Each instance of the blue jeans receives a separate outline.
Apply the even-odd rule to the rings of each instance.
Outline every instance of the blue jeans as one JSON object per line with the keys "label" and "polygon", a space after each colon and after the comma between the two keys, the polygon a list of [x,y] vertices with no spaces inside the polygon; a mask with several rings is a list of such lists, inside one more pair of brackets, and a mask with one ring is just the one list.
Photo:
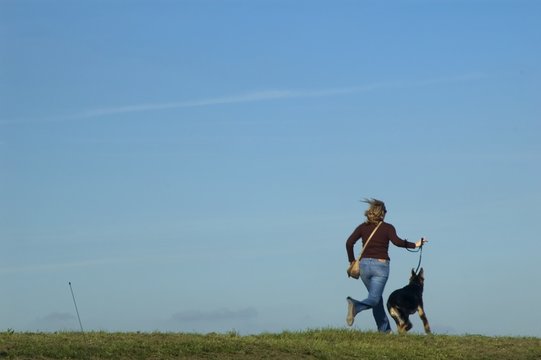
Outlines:
{"label": "blue jeans", "polygon": [[361,260],[360,264],[361,272],[361,278],[368,291],[368,297],[361,301],[352,299],[355,307],[355,314],[371,308],[379,331],[382,332],[390,332],[391,330],[390,324],[384,308],[383,295],[384,288],[388,279],[390,268],[389,261],[381,261],[377,259],[367,258]]}

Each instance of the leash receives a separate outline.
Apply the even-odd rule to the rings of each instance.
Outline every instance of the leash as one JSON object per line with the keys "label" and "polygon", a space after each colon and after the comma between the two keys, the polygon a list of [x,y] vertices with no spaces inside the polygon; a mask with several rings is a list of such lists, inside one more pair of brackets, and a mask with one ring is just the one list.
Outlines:
{"label": "leash", "polygon": [[[418,249],[412,250],[411,250],[408,248],[406,248],[407,251],[415,253],[419,252],[419,258],[418,265],[415,271],[416,275],[417,274],[419,269],[421,265],[422,257],[422,251],[424,243],[421,241],[421,245]],[[420,239],[422,240],[424,239]]]}

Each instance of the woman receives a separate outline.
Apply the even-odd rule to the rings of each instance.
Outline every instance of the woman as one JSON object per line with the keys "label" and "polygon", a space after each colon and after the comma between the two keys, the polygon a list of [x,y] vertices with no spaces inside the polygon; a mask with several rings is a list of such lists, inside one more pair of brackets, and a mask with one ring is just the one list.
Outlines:
{"label": "woman", "polygon": [[389,275],[390,261],[388,253],[389,242],[392,242],[395,246],[414,249],[420,247],[427,241],[422,238],[414,244],[398,237],[394,226],[384,222],[386,211],[384,202],[374,199],[368,199],[363,201],[369,204],[369,208],[365,211],[366,221],[357,227],[347,240],[346,245],[347,253],[350,264],[355,261],[353,248],[356,242],[362,238],[363,246],[379,223],[381,224],[374,233],[363,253],[360,264],[361,272],[361,278],[368,291],[368,298],[359,301],[347,296],[348,308],[346,321],[349,326],[353,325],[355,315],[364,310],[372,308],[374,318],[379,332],[392,332],[384,307],[382,295]]}

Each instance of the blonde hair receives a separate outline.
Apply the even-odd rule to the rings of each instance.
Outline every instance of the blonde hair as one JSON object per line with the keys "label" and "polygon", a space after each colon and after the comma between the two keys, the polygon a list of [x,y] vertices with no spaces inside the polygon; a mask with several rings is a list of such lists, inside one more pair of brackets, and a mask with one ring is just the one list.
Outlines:
{"label": "blonde hair", "polygon": [[383,220],[387,211],[384,202],[373,198],[369,199],[365,199],[361,201],[370,204],[369,208],[365,211],[365,215],[367,219],[367,223],[377,223]]}

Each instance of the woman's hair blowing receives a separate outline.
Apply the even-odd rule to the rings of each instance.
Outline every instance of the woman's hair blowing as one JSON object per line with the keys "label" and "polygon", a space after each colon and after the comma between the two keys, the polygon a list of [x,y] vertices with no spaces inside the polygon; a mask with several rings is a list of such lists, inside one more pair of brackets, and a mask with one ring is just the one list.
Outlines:
{"label": "woman's hair blowing", "polygon": [[361,201],[370,204],[369,208],[365,211],[365,215],[368,223],[377,223],[383,220],[387,211],[384,202],[373,198],[369,199],[365,199]]}

